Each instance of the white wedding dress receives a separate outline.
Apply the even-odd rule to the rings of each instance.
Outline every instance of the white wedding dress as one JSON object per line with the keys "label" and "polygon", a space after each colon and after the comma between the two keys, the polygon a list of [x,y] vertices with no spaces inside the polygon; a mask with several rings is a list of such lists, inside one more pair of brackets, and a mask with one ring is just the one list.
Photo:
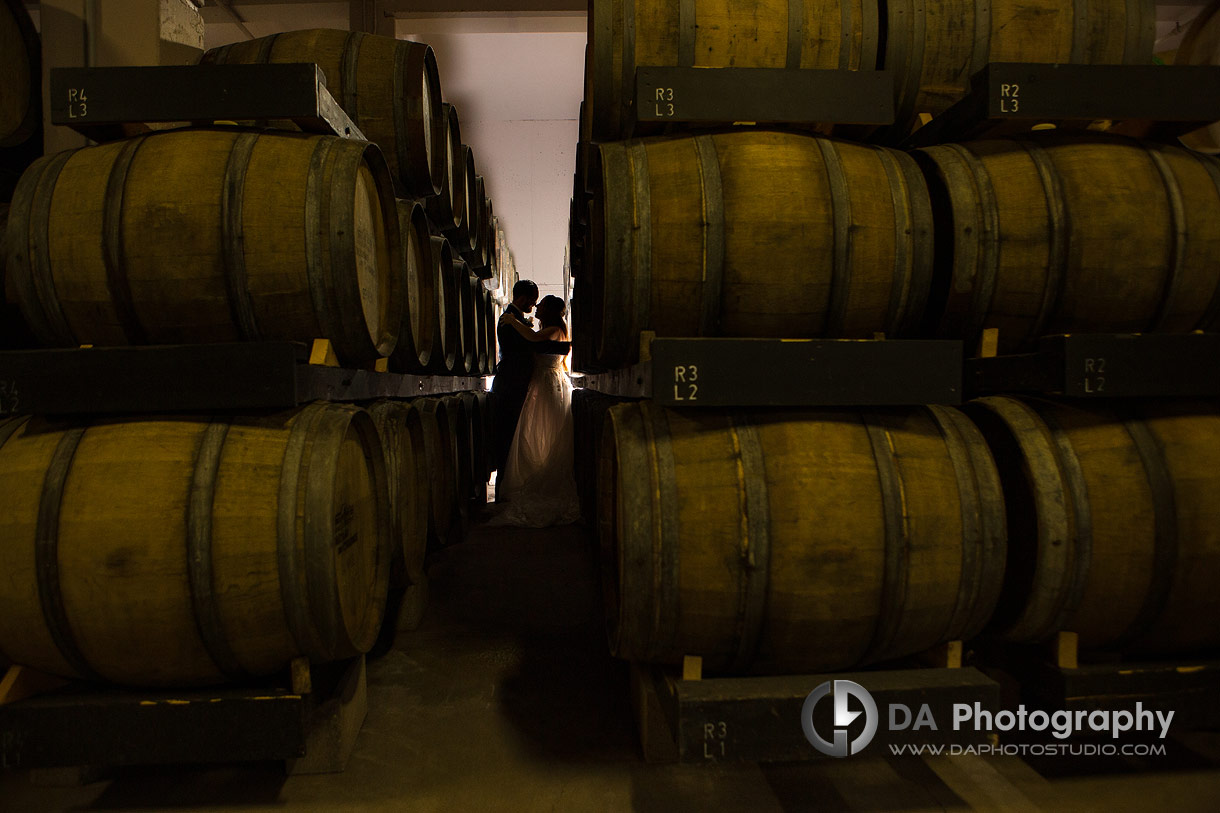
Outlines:
{"label": "white wedding dress", "polygon": [[535,357],[534,369],[504,469],[497,477],[497,495],[508,502],[489,524],[538,528],[577,522],[581,518],[573,471],[573,420],[571,411],[572,389],[561,355],[540,354]]}

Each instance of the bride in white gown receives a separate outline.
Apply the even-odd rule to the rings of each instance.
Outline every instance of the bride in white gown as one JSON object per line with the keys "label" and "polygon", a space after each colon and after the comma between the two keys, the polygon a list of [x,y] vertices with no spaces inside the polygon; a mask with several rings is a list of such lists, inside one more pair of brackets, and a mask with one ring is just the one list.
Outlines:
{"label": "bride in white gown", "polygon": [[[536,354],[533,372],[504,469],[497,475],[497,496],[508,504],[490,522],[495,525],[510,525],[536,528],[572,523],[581,519],[573,471],[573,420],[571,410],[572,389],[563,355]],[[501,323],[509,323],[530,341],[569,340],[565,321],[566,307],[559,297],[547,296],[537,304],[537,314],[541,330],[536,332],[510,316],[503,317]]]}

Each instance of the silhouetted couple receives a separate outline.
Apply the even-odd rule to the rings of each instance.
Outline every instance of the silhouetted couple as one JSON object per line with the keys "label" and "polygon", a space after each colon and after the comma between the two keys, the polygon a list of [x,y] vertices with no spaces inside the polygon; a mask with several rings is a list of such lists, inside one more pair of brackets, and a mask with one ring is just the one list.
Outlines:
{"label": "silhouetted couple", "polygon": [[[559,297],[548,296],[539,301],[537,284],[523,279],[514,286],[512,303],[507,307],[497,327],[501,358],[493,383],[497,424],[497,502],[507,503],[491,523],[530,527],[542,527],[576,522],[580,515],[573,474],[573,424],[571,412],[571,387],[565,362],[570,347],[565,304]],[[538,331],[527,315],[537,306]]]}

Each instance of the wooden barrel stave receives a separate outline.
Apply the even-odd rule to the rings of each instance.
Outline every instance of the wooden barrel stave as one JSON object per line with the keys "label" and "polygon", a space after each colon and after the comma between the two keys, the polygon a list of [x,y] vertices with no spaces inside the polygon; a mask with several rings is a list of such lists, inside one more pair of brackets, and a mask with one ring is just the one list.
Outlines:
{"label": "wooden barrel stave", "polygon": [[[0,479],[5,480],[4,540],[0,554],[12,579],[3,596],[0,647],[16,661],[52,673],[135,685],[198,685],[275,672],[301,653],[321,662],[366,652],[376,638],[389,572],[389,518],[384,467],[375,429],[365,412],[349,406],[315,405],[287,414],[241,419],[124,419],[67,425],[32,419],[0,444]],[[54,533],[40,536],[44,550],[34,544],[36,528],[57,518]]]}
{"label": "wooden barrel stave", "polygon": [[1213,588],[1220,569],[1219,509],[1214,499],[1220,453],[1220,418],[1214,404],[1176,401],[1140,406],[1086,407],[1040,400],[994,397],[975,401],[966,408],[994,450],[1008,502],[1010,553],[1004,588],[991,626],[997,635],[1017,642],[1043,641],[1062,629],[1076,632],[1083,648],[1147,654],[1179,654],[1220,645],[1220,599]]}
{"label": "wooden barrel stave", "polygon": [[932,268],[932,214],[925,183],[913,161],[897,151],[778,132],[739,132],[719,135],[598,145],[591,177],[595,185],[589,255],[590,304],[588,329],[597,342],[596,363],[612,368],[635,361],[640,330],[653,330],[660,336],[868,337],[879,331],[898,337],[912,332],[921,318]]}
{"label": "wooden barrel stave", "polygon": [[367,144],[335,138],[224,129],[169,132],[40,158],[21,178],[10,214],[7,269],[27,321],[44,344],[61,346],[159,343],[170,344],[269,339],[331,339],[341,359],[356,365],[390,354],[396,342],[404,299],[398,275],[399,230],[388,176],[379,152]]}
{"label": "wooden barrel stave", "polygon": [[948,408],[879,411],[807,410],[751,416],[661,410],[645,402],[612,407],[603,435],[598,482],[598,517],[613,651],[621,658],[673,664],[688,654],[702,655],[713,669],[779,671],[839,669],[900,656],[975,633],[990,616],[999,592],[1005,548],[1004,511],[994,465],[977,429]]}

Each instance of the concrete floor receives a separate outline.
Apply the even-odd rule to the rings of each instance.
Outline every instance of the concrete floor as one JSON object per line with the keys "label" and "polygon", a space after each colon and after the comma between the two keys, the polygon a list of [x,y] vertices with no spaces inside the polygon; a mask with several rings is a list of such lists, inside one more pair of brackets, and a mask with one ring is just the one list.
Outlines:
{"label": "concrete floor", "polygon": [[863,756],[804,765],[654,766],[641,762],[628,697],[626,668],[606,655],[594,561],[586,533],[579,526],[535,532],[475,526],[466,543],[444,551],[431,566],[432,602],[420,629],[400,634],[391,653],[369,663],[369,713],[346,773],[286,778],[280,765],[124,770],[109,780],[75,788],[34,787],[23,772],[0,773],[0,810],[7,811],[417,811],[646,811],[957,810],[1220,810],[1220,737],[1209,734],[1171,741],[1169,756],[1153,764],[1116,760],[1030,764],[1015,758],[941,757],[889,759]]}

